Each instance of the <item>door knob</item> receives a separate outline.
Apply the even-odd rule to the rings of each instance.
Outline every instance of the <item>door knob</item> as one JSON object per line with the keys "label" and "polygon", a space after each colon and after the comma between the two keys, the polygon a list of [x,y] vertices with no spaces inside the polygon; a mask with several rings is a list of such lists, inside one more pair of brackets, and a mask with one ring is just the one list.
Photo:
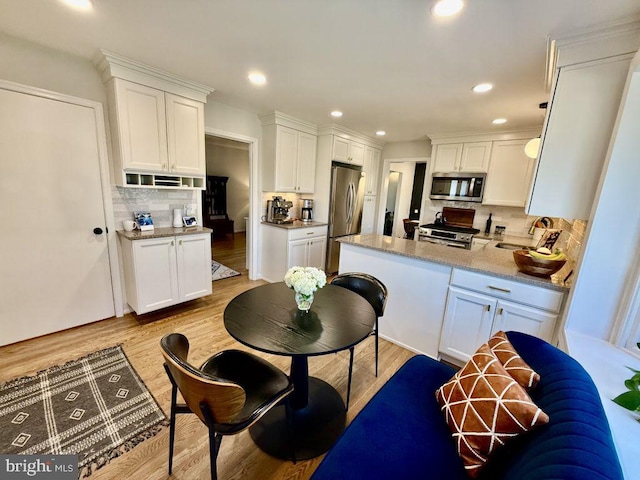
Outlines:
{"label": "door knob", "polygon": [[97,235],[101,235],[103,232],[102,228],[98,227],[97,227],[93,229],[93,233]]}

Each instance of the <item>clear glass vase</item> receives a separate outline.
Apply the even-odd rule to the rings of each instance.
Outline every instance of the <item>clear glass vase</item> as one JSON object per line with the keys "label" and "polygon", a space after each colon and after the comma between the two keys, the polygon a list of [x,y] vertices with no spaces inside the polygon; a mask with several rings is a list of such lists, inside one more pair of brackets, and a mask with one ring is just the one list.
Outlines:
{"label": "clear glass vase", "polygon": [[311,307],[314,299],[314,294],[312,293],[309,295],[305,295],[299,292],[295,292],[295,299],[298,309],[303,311],[308,312]]}

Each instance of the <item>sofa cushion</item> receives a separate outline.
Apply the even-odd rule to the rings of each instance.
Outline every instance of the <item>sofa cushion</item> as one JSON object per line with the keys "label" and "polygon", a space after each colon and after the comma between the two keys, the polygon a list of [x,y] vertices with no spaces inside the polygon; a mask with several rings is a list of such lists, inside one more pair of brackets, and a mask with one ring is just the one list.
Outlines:
{"label": "sofa cushion", "polygon": [[449,430],[440,411],[433,392],[451,377],[455,371],[451,368],[425,356],[415,356],[408,361],[382,388],[353,420],[334,446],[327,454],[313,476],[313,480],[404,479],[430,478],[434,479],[463,480],[467,478]]}
{"label": "sofa cushion", "polygon": [[539,374],[532,369],[521,357],[510,342],[504,332],[500,331],[493,335],[489,340],[488,345],[509,374],[525,389],[530,389],[536,386],[540,378]]}
{"label": "sofa cushion", "polygon": [[539,425],[547,423],[549,419],[546,414],[535,405],[525,391],[507,372],[488,346],[484,343],[462,369],[448,382],[436,391],[436,396],[450,428],[466,470],[470,477],[476,478],[491,454],[507,442],[513,440],[517,435],[528,431]]}

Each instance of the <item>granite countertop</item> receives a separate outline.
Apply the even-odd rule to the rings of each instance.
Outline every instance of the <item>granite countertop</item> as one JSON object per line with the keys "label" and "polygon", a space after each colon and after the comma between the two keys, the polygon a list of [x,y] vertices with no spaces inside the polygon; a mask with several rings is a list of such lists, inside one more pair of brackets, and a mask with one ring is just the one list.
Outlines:
{"label": "granite countertop", "polygon": [[214,231],[206,227],[197,226],[193,227],[180,227],[176,228],[172,227],[157,227],[152,230],[144,231],[135,230],[130,232],[122,230],[117,230],[118,235],[129,240],[136,240],[157,238],[188,235],[208,233],[212,233]]}
{"label": "granite countertop", "polygon": [[522,244],[531,244],[531,239],[507,236],[498,240],[490,239],[489,243],[479,249],[469,250],[426,242],[422,242],[373,234],[351,236],[340,238],[340,242],[372,249],[416,259],[462,268],[467,270],[490,274],[507,279],[514,280],[563,292],[567,292],[570,288],[564,284],[561,279],[553,278],[536,277],[519,272],[513,259],[513,251],[494,247],[499,241]]}
{"label": "granite countertop", "polygon": [[311,221],[312,222],[304,222],[296,220],[291,223],[277,224],[264,221],[260,222],[264,225],[280,228],[287,229],[292,229],[305,228],[323,226],[329,225],[327,223]]}

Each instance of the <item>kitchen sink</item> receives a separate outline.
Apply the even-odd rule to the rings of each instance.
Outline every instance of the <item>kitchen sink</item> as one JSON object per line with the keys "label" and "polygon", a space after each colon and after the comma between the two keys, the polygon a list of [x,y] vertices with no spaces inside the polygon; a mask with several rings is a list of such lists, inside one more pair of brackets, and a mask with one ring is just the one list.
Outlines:
{"label": "kitchen sink", "polygon": [[496,249],[497,248],[512,250],[517,250],[522,249],[526,250],[531,246],[529,245],[524,245],[505,242],[500,242],[495,245]]}

